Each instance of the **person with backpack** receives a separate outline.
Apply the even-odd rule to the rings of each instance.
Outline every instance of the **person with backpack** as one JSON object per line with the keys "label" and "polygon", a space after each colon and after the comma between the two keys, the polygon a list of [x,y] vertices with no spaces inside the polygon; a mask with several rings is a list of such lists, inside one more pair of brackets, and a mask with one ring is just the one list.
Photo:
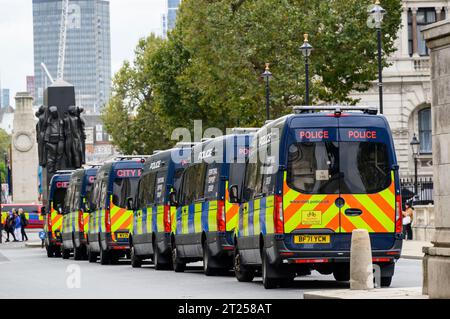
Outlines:
{"label": "person with backpack", "polygon": [[21,220],[21,231],[22,241],[28,241],[28,239],[27,235],[25,231],[25,227],[28,226],[29,223],[24,212],[22,208],[20,208],[19,211],[19,216]]}
{"label": "person with backpack", "polygon": [[13,211],[9,213],[5,221],[4,228],[7,234],[7,238],[5,242],[9,242],[10,240],[9,238],[10,234],[12,235],[14,243],[18,241],[14,233],[14,227],[15,223],[14,222],[14,217],[15,211],[13,208]]}

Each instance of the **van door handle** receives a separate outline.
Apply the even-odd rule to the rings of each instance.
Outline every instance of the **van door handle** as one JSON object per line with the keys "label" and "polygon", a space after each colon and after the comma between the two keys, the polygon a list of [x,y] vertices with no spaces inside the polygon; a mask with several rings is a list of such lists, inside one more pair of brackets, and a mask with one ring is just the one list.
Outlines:
{"label": "van door handle", "polygon": [[360,216],[362,214],[362,210],[361,209],[349,208],[345,210],[345,214],[348,216]]}

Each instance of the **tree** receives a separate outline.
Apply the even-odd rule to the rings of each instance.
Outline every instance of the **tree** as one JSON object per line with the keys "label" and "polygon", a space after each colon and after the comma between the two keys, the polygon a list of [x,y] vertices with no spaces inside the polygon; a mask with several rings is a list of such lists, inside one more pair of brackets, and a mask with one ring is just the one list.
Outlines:
{"label": "tree", "polygon": [[5,183],[6,182],[7,170],[5,166],[4,159],[3,157],[5,153],[9,153],[9,150],[11,142],[11,136],[7,134],[7,132],[2,129],[0,129],[0,165],[1,179],[1,183]]}
{"label": "tree", "polygon": [[[303,104],[305,82],[304,61],[299,48],[303,42],[303,33],[309,33],[311,43],[315,49],[310,60],[310,72],[312,76],[311,95],[313,102],[342,103],[354,104],[358,102],[350,97],[351,92],[367,90],[377,75],[377,40],[375,31],[367,26],[368,15],[367,10],[372,0],[184,0],[180,6],[175,29],[169,33],[168,40],[163,41],[151,36],[139,43],[134,64],[125,63],[114,79],[113,97],[105,112],[105,122],[117,145],[127,153],[153,150],[157,147],[169,147],[174,143],[169,140],[172,129],[178,127],[192,128],[192,120],[203,120],[203,127],[216,127],[222,129],[237,126],[261,126],[264,122],[264,82],[261,76],[266,62],[271,63],[271,70],[274,75],[271,81],[271,117],[275,118],[290,112],[290,106]],[[383,6],[388,12],[383,25],[384,66],[388,65],[386,58],[395,51],[394,43],[400,24],[401,0],[383,0]]]}
{"label": "tree", "polygon": [[132,154],[134,153],[145,154],[151,153],[154,149],[167,146],[164,128],[164,122],[153,102],[153,86],[149,79],[149,75],[152,71],[150,62],[152,57],[162,44],[162,40],[151,34],[148,38],[140,40],[135,51],[135,58],[133,63],[125,61],[122,67],[115,75],[113,81],[113,94],[109,102],[103,111],[102,115],[102,119],[108,132],[112,135],[114,144],[125,154]]}

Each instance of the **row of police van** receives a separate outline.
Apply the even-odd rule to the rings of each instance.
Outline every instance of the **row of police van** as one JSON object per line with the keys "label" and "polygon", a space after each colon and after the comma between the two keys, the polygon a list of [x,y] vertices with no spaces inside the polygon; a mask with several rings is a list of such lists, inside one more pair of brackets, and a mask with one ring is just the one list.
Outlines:
{"label": "row of police van", "polygon": [[321,111],[298,107],[294,113],[270,122],[260,129],[236,129],[230,134],[194,143],[179,143],[173,148],[145,156],[122,156],[98,166],[89,166],[73,171],[60,171],[51,179],[48,208],[45,213],[45,245],[48,257],[60,256],[66,260],[73,254],[74,259],[105,264],[117,263],[120,258],[130,258],[132,267],[141,267],[144,260],[151,260],[156,270],[185,271],[187,264],[202,261],[206,276],[219,275],[233,270],[239,282],[250,282],[257,275],[262,276],[264,288],[272,288],[289,283],[297,276],[309,275],[313,269],[322,274],[333,274],[337,281],[349,281],[351,233],[355,229],[367,229],[370,235],[373,260],[381,269],[381,286],[389,286],[402,248],[402,217],[398,167],[390,128],[385,118],[369,108],[322,107]]}

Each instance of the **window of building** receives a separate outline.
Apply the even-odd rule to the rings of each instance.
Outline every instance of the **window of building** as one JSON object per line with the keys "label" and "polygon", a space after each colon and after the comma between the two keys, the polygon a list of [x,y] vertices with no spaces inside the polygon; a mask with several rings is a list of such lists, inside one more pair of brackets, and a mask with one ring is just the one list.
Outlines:
{"label": "window of building", "polygon": [[[418,8],[416,17],[417,25],[416,31],[417,39],[417,53],[421,56],[428,56],[429,52],[422,34],[421,29],[426,25],[433,23],[437,21],[436,9],[434,7],[430,8]],[[409,53],[411,57],[413,54],[413,32],[412,28],[413,22],[413,15],[411,9],[408,13],[408,31],[409,49]],[[445,17],[445,10],[442,10],[441,15],[443,20]]]}
{"label": "window of building", "polygon": [[432,139],[431,108],[426,108],[418,112],[419,131],[420,149],[420,153],[427,154],[432,154]]}

